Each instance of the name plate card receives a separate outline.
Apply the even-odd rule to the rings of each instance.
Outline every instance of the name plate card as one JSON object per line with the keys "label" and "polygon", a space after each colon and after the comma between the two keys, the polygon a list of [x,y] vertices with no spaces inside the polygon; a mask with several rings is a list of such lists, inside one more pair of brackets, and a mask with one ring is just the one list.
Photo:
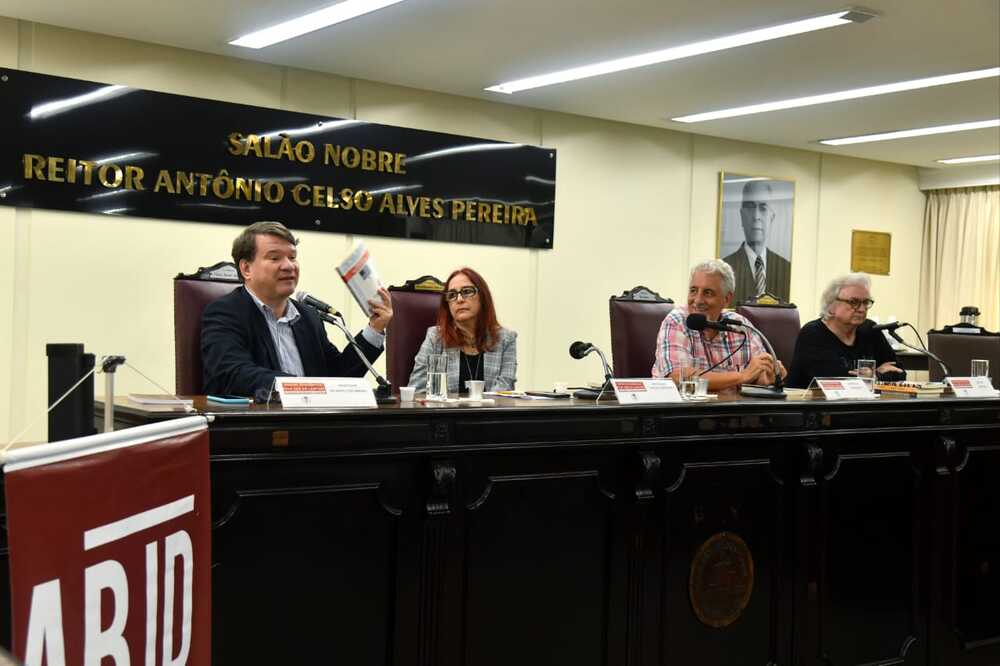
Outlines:
{"label": "name plate card", "polygon": [[827,401],[850,399],[870,400],[879,397],[867,389],[866,383],[861,378],[815,378],[816,384],[822,391]]}
{"label": "name plate card", "polygon": [[977,377],[948,377],[947,381],[957,397],[997,397],[1000,393],[994,389],[990,377],[979,376]]}
{"label": "name plate card", "polygon": [[281,397],[283,408],[338,408],[377,407],[376,400],[372,389],[365,378],[279,377],[276,381],[276,387]]}
{"label": "name plate card", "polygon": [[669,379],[613,379],[612,382],[619,404],[655,403],[683,402],[676,385]]}

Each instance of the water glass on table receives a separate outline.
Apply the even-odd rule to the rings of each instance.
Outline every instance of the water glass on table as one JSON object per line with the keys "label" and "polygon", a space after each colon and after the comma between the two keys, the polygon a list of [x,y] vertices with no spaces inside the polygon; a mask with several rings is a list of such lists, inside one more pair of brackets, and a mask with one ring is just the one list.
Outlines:
{"label": "water glass on table", "polygon": [[989,360],[987,359],[972,359],[970,363],[970,377],[990,377]]}
{"label": "water glass on table", "polygon": [[448,384],[447,374],[448,370],[448,358],[446,354],[433,354],[428,357],[428,375],[426,396],[427,400],[446,400],[448,396],[447,388]]}
{"label": "water glass on table", "polygon": [[859,359],[857,362],[856,372],[857,376],[863,380],[870,394],[874,392],[874,384],[876,376],[876,361],[872,359]]}
{"label": "water glass on table", "polygon": [[692,359],[689,365],[682,368],[682,380],[679,387],[682,399],[699,399],[704,398],[707,394],[707,389],[708,379],[700,375],[706,368],[705,364],[697,359]]}

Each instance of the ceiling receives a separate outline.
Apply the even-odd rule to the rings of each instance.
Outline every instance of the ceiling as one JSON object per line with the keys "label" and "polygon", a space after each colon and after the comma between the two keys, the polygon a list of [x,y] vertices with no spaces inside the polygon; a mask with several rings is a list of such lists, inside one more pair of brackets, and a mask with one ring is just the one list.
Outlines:
{"label": "ceiling", "polygon": [[1000,79],[994,78],[864,99],[693,124],[675,123],[670,117],[761,102],[1000,66],[1000,0],[872,0],[863,7],[880,15],[877,19],[639,69],[507,95],[482,90],[496,83],[837,11],[851,6],[829,0],[616,0],[408,0],[359,18],[257,51],[228,46],[229,39],[332,4],[330,0],[175,0],[168,2],[141,0],[0,0],[0,15],[178,47],[511,104],[748,141],[923,166],[949,168],[934,162],[941,158],[1000,153],[1000,128],[840,147],[821,146],[820,139],[989,119],[1000,118]]}

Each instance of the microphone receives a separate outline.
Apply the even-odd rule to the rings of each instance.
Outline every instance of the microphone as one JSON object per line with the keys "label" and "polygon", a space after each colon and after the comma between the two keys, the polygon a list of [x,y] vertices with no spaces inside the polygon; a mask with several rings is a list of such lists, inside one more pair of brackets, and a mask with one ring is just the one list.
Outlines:
{"label": "microphone", "polygon": [[[601,396],[611,385],[613,374],[612,370],[603,353],[593,344],[580,341],[576,341],[571,344],[569,350],[570,355],[575,359],[581,359],[593,352],[597,354],[601,360],[605,374],[605,382],[597,398],[599,400]],[[592,391],[586,390],[576,391],[574,396],[580,398],[593,398]]]}
{"label": "microphone", "polygon": [[891,332],[901,327],[908,326],[910,325],[907,323],[897,321],[883,324],[873,325],[870,330],[877,331],[887,331]]}
{"label": "microphone", "polygon": [[[764,334],[749,322],[723,318],[716,322],[708,321],[704,314],[696,313],[688,314],[686,322],[689,329],[701,331],[706,328],[723,331],[742,333],[737,327],[749,329],[759,336],[771,357],[777,361],[777,356],[770,342]],[[775,366],[774,381],[771,387],[762,389],[755,389],[749,386],[744,386],[740,393],[753,397],[764,397],[785,398],[781,374]]]}
{"label": "microphone", "polygon": [[304,291],[300,291],[294,296],[296,300],[319,311],[342,319],[343,317],[338,311],[328,304]]}
{"label": "microphone", "polygon": [[315,298],[304,292],[299,292],[296,296],[296,300],[316,311],[320,319],[334,326],[344,333],[349,344],[354,350],[368,370],[376,380],[378,387],[375,391],[376,400],[380,403],[394,403],[391,393],[391,387],[387,380],[378,373],[358,345],[343,320],[342,315],[327,304]]}
{"label": "microphone", "polygon": [[709,321],[704,314],[698,313],[690,313],[686,320],[686,325],[689,329],[699,331],[707,329],[729,332],[740,332],[731,325],[741,325],[740,322],[724,319],[717,321]]}

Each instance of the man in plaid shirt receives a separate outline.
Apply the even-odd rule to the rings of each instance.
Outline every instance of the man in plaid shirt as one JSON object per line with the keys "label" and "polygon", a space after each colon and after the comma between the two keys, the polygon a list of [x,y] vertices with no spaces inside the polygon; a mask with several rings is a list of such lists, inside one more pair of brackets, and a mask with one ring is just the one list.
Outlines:
{"label": "man in plaid shirt", "polygon": [[[710,321],[719,321],[724,308],[731,306],[735,289],[735,278],[732,268],[723,260],[713,259],[698,264],[692,269],[686,307],[676,307],[664,318],[658,333],[652,377],[669,377],[678,383],[683,379],[701,373],[718,364],[707,376],[709,392],[737,388],[743,384],[773,384],[775,369],[784,377],[787,373],[782,364],[765,351],[758,335],[747,330],[747,343],[741,347],[744,337],[741,333],[711,330],[697,331],[688,328],[685,322],[689,313],[701,313]],[[746,319],[735,313],[727,313],[726,319],[746,324]]]}

